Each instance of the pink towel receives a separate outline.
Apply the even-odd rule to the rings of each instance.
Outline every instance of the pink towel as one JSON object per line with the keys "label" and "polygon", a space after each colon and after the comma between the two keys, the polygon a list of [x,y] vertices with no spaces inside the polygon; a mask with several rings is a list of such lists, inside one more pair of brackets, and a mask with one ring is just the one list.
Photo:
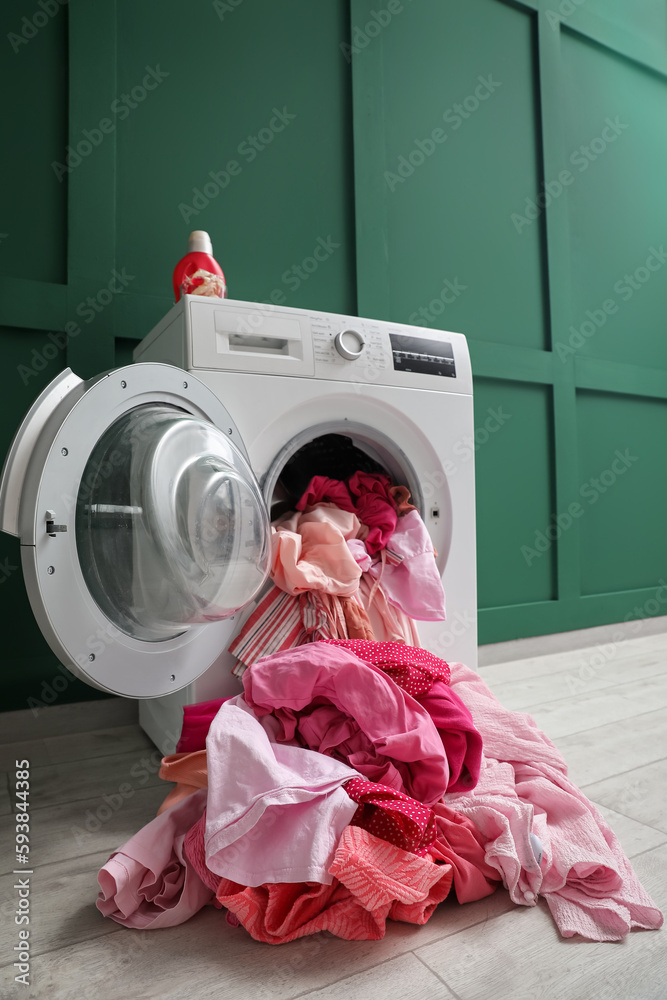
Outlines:
{"label": "pink towel", "polygon": [[[663,924],[663,916],[642,887],[618,841],[599,811],[569,779],[563,757],[529,715],[504,709],[479,676],[462,664],[450,664],[452,675],[451,685],[468,707],[484,741],[484,757],[478,785],[472,793],[446,796],[445,804],[469,817],[481,832],[485,842],[486,858],[501,874],[514,902],[534,906],[539,892],[544,895],[561,934],[566,937],[578,934],[593,940],[619,940],[632,928],[656,929]],[[533,853],[530,833],[536,834],[545,850],[541,866]]]}

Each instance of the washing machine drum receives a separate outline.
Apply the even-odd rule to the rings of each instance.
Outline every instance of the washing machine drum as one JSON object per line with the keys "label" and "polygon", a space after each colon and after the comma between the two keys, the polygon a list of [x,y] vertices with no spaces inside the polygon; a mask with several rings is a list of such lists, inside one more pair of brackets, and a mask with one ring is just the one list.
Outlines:
{"label": "washing machine drum", "polygon": [[171,366],[142,363],[84,383],[68,371],[47,388],[24,421],[8,457],[0,488],[3,528],[19,534],[25,578],[33,610],[47,640],[65,665],[93,686],[136,697],[153,697],[180,689],[206,670],[223,650],[235,626],[229,621],[256,596],[267,578],[270,558],[270,526],[267,508],[232,419],[220,400],[199,379]]}

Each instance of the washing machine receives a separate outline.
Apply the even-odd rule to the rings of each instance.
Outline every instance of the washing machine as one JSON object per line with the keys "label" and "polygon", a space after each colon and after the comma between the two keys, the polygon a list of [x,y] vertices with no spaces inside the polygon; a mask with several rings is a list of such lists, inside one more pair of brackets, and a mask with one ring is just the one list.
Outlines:
{"label": "washing machine", "polygon": [[25,418],[8,453],[0,483],[0,528],[20,538],[23,573],[35,618],[52,650],[69,670],[91,686],[139,701],[140,723],[162,752],[172,752],[180,731],[183,705],[240,691],[228,646],[265,591],[270,562],[270,521],[294,503],[294,483],[313,472],[328,474],[353,457],[408,487],[431,536],[447,598],[447,622],[418,622],[421,644],[443,658],[477,666],[474,464],[467,445],[473,438],[472,374],[464,335],[350,316],[239,301],[184,296],[136,348],[135,363],[84,382],[66,369],[40,395]]}

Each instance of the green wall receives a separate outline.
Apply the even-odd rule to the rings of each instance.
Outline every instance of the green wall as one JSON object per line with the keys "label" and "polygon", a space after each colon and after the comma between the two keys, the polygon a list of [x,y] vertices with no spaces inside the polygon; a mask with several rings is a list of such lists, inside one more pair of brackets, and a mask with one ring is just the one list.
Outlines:
{"label": "green wall", "polygon": [[[6,374],[0,429],[0,453],[36,394],[67,363],[84,378],[130,359],[134,345],[171,305],[171,272],[193,228],[208,229],[234,297],[268,302],[278,289],[290,305],[372,315],[461,331],[469,337],[476,382],[480,640],[484,642],[592,625],[666,610],[653,599],[666,568],[665,465],[662,456],[667,417],[667,267],[659,259],[667,231],[667,18],[662,0],[586,0],[582,3],[475,0],[152,0],[74,1],[42,17],[28,0],[13,0],[0,10],[0,82],[6,99],[0,225],[0,346]],[[33,623],[20,575],[17,540],[0,537],[3,708],[97,696],[60,668]],[[298,283],[293,271],[322,237],[339,245],[315,273]],[[125,276],[125,289],[97,313],[86,306],[108,283],[114,269]],[[542,211],[529,207],[564,171],[573,177]],[[483,429],[490,410],[507,415],[494,434]],[[559,518],[568,526],[553,543],[540,541]],[[584,169],[579,150],[597,140]],[[80,147],[65,172],[66,146]],[[592,336],[571,333],[589,322]]]}
{"label": "green wall", "polygon": [[[377,3],[352,0],[352,41],[357,40],[354,68],[354,119],[359,313],[465,332],[470,344],[476,392],[479,632],[481,643],[667,613],[661,581],[667,578],[666,462],[667,390],[667,6],[663,0],[422,0],[388,5],[393,14],[376,33]],[[482,430],[489,411],[501,408],[507,418],[493,435]]]}

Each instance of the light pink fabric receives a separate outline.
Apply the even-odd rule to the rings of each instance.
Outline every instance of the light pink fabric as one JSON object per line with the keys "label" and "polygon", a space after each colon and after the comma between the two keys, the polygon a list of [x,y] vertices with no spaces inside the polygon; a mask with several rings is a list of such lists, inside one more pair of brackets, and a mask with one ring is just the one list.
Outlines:
{"label": "light pink fabric", "polygon": [[[398,518],[395,529],[388,540],[382,558],[371,565],[369,572],[374,579],[380,579],[388,601],[416,620],[437,621],[446,619],[445,596],[430,536],[418,512],[414,510]],[[395,558],[387,559],[388,553]]]}
{"label": "light pink fabric", "polygon": [[213,721],[206,742],[209,784],[205,832],[206,865],[212,872],[246,886],[257,886],[267,883],[313,881],[326,884],[332,882],[328,870],[343,829],[348,825],[357,807],[341,786],[356,774],[342,762],[304,748],[273,743],[262,725],[249,709],[242,707],[242,697],[224,703]]}
{"label": "light pink fabric", "polygon": [[368,615],[375,638],[377,641],[400,642],[415,647],[420,647],[420,641],[415,621],[398,608],[390,605],[379,581],[373,579],[368,572],[363,574],[359,583],[358,599]]}
{"label": "light pink fabric", "polygon": [[157,817],[145,826],[117,851],[112,854],[97,876],[101,890],[96,904],[101,913],[128,927],[151,929],[174,926],[185,921],[213,899],[214,894],[202,881],[184,853],[183,842],[190,828],[199,820],[206,806],[206,789],[201,789]]}
{"label": "light pink fabric", "polygon": [[317,642],[278,653],[257,662],[244,673],[245,699],[259,717],[271,713],[283,729],[281,740],[299,739],[305,746],[343,760],[365,777],[405,792],[429,807],[440,798],[447,787],[449,772],[442,741],[428,713],[379,669],[361,660],[348,650],[323,642]]}
{"label": "light pink fabric", "polygon": [[338,596],[350,596],[357,592],[361,571],[347,545],[347,540],[356,537],[361,523],[355,514],[324,503],[316,506],[307,513],[295,513],[278,520],[272,530],[272,553],[271,576],[275,584],[287,593],[295,595],[314,590]]}
{"label": "light pink fabric", "polygon": [[[451,664],[451,686],[469,708],[485,745],[479,782],[473,793],[446,796],[445,804],[469,817],[484,837],[487,861],[498,869],[514,902],[534,905],[539,892],[545,897],[561,934],[567,938],[577,933],[594,940],[620,940],[633,926],[648,929],[662,926],[663,916],[642,887],[618,841],[599,811],[569,779],[563,757],[529,715],[504,709],[478,675],[462,664]],[[530,844],[530,833],[534,831],[545,849],[541,867],[537,863]]]}

